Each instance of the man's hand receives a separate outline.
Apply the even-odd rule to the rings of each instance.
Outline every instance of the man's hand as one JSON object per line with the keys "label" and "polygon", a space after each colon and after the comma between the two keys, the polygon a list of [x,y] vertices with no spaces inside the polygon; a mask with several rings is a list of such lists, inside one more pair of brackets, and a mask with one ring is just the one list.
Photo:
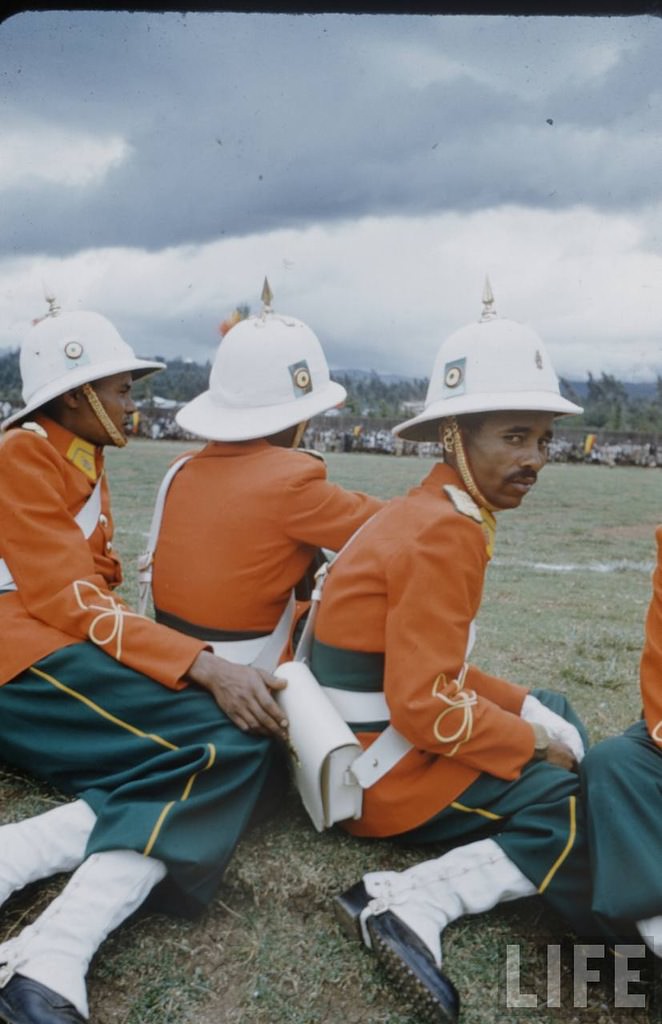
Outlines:
{"label": "man's hand", "polygon": [[551,739],[570,749],[578,763],[583,759],[584,749],[581,737],[576,727],[549,708],[531,694],[527,694],[524,700],[521,711],[521,717],[528,722],[541,724],[547,731]]}
{"label": "man's hand", "polygon": [[281,690],[287,685],[286,681],[278,679],[263,670],[230,662],[207,651],[202,651],[195,659],[185,678],[196,683],[210,692],[219,706],[240,729],[263,735],[272,735],[287,741],[288,722],[271,694],[271,690]]}
{"label": "man's hand", "polygon": [[549,763],[554,764],[569,771],[578,772],[578,763],[572,751],[564,744],[555,740],[550,740],[545,759]]}

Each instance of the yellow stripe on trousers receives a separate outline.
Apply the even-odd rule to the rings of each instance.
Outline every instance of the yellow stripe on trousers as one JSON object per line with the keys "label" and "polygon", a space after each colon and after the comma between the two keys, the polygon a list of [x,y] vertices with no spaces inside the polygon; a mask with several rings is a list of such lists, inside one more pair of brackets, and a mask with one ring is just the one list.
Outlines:
{"label": "yellow stripe on trousers", "polygon": [[574,844],[576,836],[576,797],[572,795],[569,799],[569,836],[563,851],[554,863],[538,888],[539,893],[543,893],[569,854]]}
{"label": "yellow stripe on trousers", "polygon": [[454,801],[449,805],[454,809],[466,813],[473,813],[491,820],[497,821],[502,820],[503,816],[494,813],[481,808],[471,808],[456,801]]}
{"label": "yellow stripe on trousers", "polygon": [[179,750],[177,746],[154,734],[148,734],[111,714],[96,703],[50,675],[32,666],[29,671],[43,679],[63,692],[84,704],[97,714],[123,729],[139,737],[148,739],[171,750]]}
{"label": "yellow stripe on trousers", "polygon": [[[574,844],[576,837],[576,797],[572,795],[569,799],[569,833],[567,842],[562,852],[554,863],[538,888],[538,893],[543,893],[549,885],[557,872],[568,856]],[[470,808],[455,801],[450,806],[456,810],[467,813],[473,813],[495,821],[501,820],[502,816],[493,813],[480,808]]]}
{"label": "yellow stripe on trousers", "polygon": [[[89,698],[79,693],[49,674],[32,666],[29,671],[41,678],[62,692],[86,705],[90,710],[123,729],[141,738],[147,739],[166,748],[174,751],[180,748],[161,737],[155,734],[147,733],[117,717],[104,709]],[[145,856],[149,855],[155,844],[164,822],[171,809],[179,802],[185,801],[189,796],[199,772],[194,772],[188,779],[179,801],[171,801],[165,805],[161,812],[143,852]],[[207,744],[209,752],[208,760],[202,771],[209,770],[216,761],[216,747],[212,744]]]}
{"label": "yellow stripe on trousers", "polygon": [[[190,794],[193,785],[199,773],[197,772],[191,775],[179,801],[172,801],[164,807],[156,823],[144,850],[144,853],[147,857],[151,852],[160,832],[165,819],[177,802],[182,802],[186,800]],[[216,756],[216,750],[213,744],[208,744],[209,752],[209,757],[207,763],[202,770],[205,771],[210,769],[215,762]]]}

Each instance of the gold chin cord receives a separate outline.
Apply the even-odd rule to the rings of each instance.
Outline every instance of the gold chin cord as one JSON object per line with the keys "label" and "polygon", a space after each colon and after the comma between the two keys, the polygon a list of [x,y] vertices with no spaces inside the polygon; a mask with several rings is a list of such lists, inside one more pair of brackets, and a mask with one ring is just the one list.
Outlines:
{"label": "gold chin cord", "polygon": [[298,448],[301,442],[307,426],[307,421],[303,421],[297,425],[297,429],[293,439],[291,447],[294,449]]}
{"label": "gold chin cord", "polygon": [[94,413],[113,443],[117,447],[124,447],[127,443],[127,439],[117,428],[108,415],[97,394],[89,383],[82,384],[82,390]]}
{"label": "gold chin cord", "polygon": [[472,475],[467,458],[459,426],[456,417],[452,416],[444,420],[441,436],[442,443],[445,453],[454,454],[457,470],[469,494],[479,506],[493,512],[498,510],[488,502],[477,486]]}

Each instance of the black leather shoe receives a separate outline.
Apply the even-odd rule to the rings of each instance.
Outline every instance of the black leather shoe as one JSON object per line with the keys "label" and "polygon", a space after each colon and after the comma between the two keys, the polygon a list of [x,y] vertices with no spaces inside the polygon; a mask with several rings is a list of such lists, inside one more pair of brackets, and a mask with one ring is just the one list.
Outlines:
{"label": "black leather shoe", "polygon": [[[460,1005],[459,995],[454,985],[438,968],[430,951],[423,941],[392,911],[368,916],[366,924],[374,953],[388,976],[397,986],[399,991],[413,1007],[421,1024],[457,1024]],[[360,913],[371,899],[362,881],[334,899],[335,913],[348,935],[363,940],[360,924]]]}
{"label": "black leather shoe", "polygon": [[85,1020],[70,1002],[43,984],[16,973],[5,986],[0,989],[0,1020],[10,1024],[86,1024]]}
{"label": "black leather shoe", "polygon": [[363,881],[360,881],[343,893],[334,898],[334,909],[336,916],[344,931],[352,938],[357,938],[362,941],[362,934],[360,922],[360,914],[371,899],[366,889]]}

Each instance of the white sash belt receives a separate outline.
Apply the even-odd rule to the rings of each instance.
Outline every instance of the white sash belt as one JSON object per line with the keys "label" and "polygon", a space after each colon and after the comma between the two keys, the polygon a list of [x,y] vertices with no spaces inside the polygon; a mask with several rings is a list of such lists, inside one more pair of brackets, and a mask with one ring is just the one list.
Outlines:
{"label": "white sash belt", "polygon": [[[363,753],[351,763],[350,772],[362,789],[370,788],[392,769],[412,747],[411,743],[407,740],[392,726],[388,725]],[[357,692],[322,686],[323,691],[341,716],[348,723],[390,721],[390,712],[383,691],[373,692]]]}
{"label": "white sash belt", "polygon": [[390,720],[390,712],[383,691],[369,692],[359,692],[323,686],[324,691],[333,705],[345,721],[349,723],[364,723]]}
{"label": "white sash belt", "polygon": [[392,769],[412,748],[412,744],[407,740],[392,726],[388,726],[379,736],[351,765],[351,772],[363,790],[371,787]]}
{"label": "white sash belt", "polygon": [[169,467],[161,482],[158,490],[149,531],[146,550],[138,557],[138,588],[139,592],[138,605],[138,612],[142,615],[146,614],[148,602],[151,596],[154,555],[156,550],[166,498],[171,482],[176,474],[192,456],[184,455]]}
{"label": "white sash belt", "polygon": [[237,664],[250,665],[273,672],[279,661],[283,650],[288,640],[296,605],[294,592],[293,590],[287,604],[273,632],[264,636],[250,639],[233,641],[215,641],[210,643],[215,654]]}
{"label": "white sash belt", "polygon": [[86,539],[90,537],[94,531],[99,520],[101,509],[101,476],[97,482],[91,494],[74,519],[82,531]]}
{"label": "white sash belt", "polygon": [[245,640],[229,641],[216,641],[210,642],[214,654],[236,663],[244,665],[249,665],[259,654],[268,638],[268,635]]}
{"label": "white sash belt", "polygon": [[[86,539],[92,535],[99,519],[101,507],[101,478],[100,476],[91,494],[76,516],[75,521]],[[10,571],[5,561],[0,559],[0,590],[16,590],[17,588]]]}

